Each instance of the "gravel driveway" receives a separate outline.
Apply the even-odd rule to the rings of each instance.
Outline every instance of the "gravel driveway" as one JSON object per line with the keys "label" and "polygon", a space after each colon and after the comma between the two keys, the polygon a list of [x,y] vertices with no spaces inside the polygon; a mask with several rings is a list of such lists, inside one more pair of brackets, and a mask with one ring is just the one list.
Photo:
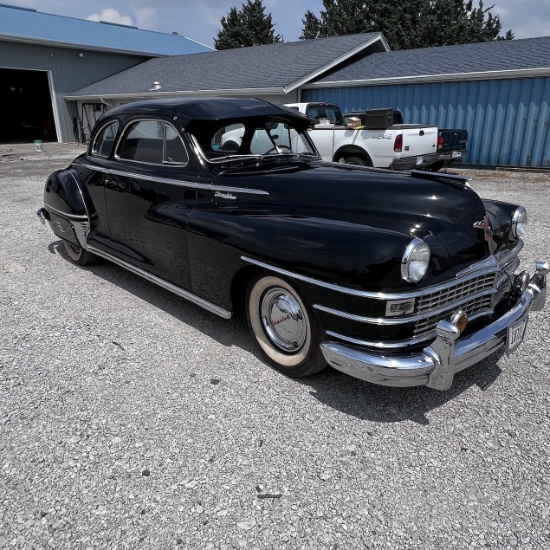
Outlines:
{"label": "gravel driveway", "polygon": [[[243,319],[223,320],[111,264],[80,268],[70,263],[58,239],[36,219],[46,175],[68,164],[69,155],[32,155],[0,159],[0,548],[107,549],[298,549],[421,548],[548,548],[550,544],[550,429],[549,310],[532,314],[526,340],[515,355],[486,361],[457,375],[450,391],[384,388],[364,383],[330,369],[311,379],[292,380],[267,367],[258,356]],[[473,187],[483,196],[523,203],[531,214],[523,260],[531,272],[535,260],[550,260],[550,173],[462,171],[474,177]]]}

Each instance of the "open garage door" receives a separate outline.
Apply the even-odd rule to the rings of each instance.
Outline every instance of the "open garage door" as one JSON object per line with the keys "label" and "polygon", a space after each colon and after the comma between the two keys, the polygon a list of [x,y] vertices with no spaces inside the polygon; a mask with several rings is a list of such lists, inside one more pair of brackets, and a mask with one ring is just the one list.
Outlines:
{"label": "open garage door", "polygon": [[51,95],[47,72],[43,71],[12,69],[0,69],[0,142],[10,142],[39,140],[46,141],[57,141]]}

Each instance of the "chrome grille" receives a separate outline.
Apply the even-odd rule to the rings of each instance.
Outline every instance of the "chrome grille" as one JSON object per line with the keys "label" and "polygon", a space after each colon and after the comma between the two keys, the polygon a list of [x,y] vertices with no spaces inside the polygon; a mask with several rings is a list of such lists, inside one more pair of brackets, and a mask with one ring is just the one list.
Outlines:
{"label": "chrome grille", "polygon": [[[436,325],[440,320],[449,319],[449,310],[429,317],[415,323],[413,331],[414,337],[422,339],[426,338],[435,337],[435,331]],[[491,312],[492,310],[491,304],[492,300],[492,294],[488,294],[474,299],[460,306],[460,309],[466,313],[470,318],[483,312]]]}
{"label": "chrome grille", "polygon": [[444,289],[434,293],[419,297],[417,301],[417,313],[421,313],[451,305],[461,300],[484,291],[489,291],[493,289],[497,275],[496,273],[487,273],[464,282],[459,283],[451,288]]}

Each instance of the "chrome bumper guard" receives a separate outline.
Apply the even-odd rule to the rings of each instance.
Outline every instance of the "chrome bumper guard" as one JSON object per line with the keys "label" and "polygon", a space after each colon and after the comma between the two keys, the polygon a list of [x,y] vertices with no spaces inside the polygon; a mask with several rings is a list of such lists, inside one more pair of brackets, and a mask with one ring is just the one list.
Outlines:
{"label": "chrome bumper guard", "polygon": [[451,387],[454,374],[478,362],[507,345],[508,329],[523,319],[527,319],[530,311],[539,311],[543,309],[546,299],[546,276],[549,271],[548,263],[537,262],[535,273],[515,305],[501,317],[489,325],[459,341],[460,330],[449,321],[442,320],[437,324],[435,340],[419,354],[388,357],[348,346],[337,342],[322,342],[321,347],[322,352],[329,365],[356,378],[377,384],[397,387],[424,386],[439,390],[446,390]]}

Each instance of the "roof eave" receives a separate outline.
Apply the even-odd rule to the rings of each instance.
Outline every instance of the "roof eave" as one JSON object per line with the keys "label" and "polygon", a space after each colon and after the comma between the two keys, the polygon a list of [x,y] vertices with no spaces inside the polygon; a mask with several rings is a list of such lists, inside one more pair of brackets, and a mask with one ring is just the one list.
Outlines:
{"label": "roof eave", "polygon": [[151,57],[149,58],[165,57],[177,54],[166,54],[155,52],[104,47],[97,45],[78,43],[64,42],[38,38],[23,37],[3,34],[0,34],[0,40],[36,45],[66,48],[71,49],[76,49],[92,51],[97,51],[105,53],[111,53],[127,55],[132,55],[142,57]]}
{"label": "roof eave", "polygon": [[467,81],[478,80],[493,80],[544,77],[550,76],[550,67],[540,67],[542,68],[520,69],[497,71],[441,74],[429,75],[366,79],[342,81],[321,82],[311,83],[303,86],[304,89],[349,87],[390,85],[399,84],[408,84]]}
{"label": "roof eave", "polygon": [[328,64],[318,69],[314,72],[306,75],[293,83],[285,87],[285,93],[288,93],[298,88],[303,86],[336,66],[347,60],[351,57],[370,47],[378,41],[383,45],[386,51],[391,51],[385,39],[381,33],[376,36],[372,37],[369,41],[364,43],[343,55],[335,59]]}
{"label": "roof eave", "polygon": [[75,101],[100,100],[107,103],[105,100],[136,100],[157,98],[162,97],[164,98],[194,96],[198,95],[205,96],[215,96],[219,97],[228,96],[232,97],[241,96],[249,97],[254,94],[261,95],[270,94],[285,95],[285,88],[277,87],[275,88],[230,89],[175,91],[166,92],[156,91],[152,92],[103,94],[69,95],[63,95],[64,99],[68,101]]}

